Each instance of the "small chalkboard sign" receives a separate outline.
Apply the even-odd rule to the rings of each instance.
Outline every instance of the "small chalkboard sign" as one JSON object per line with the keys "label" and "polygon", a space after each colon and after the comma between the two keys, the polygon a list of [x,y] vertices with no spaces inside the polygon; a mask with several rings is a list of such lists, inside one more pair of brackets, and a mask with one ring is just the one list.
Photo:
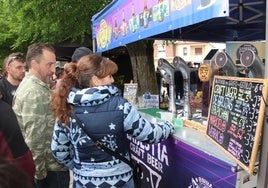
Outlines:
{"label": "small chalkboard sign", "polygon": [[260,143],[262,129],[263,125],[265,108],[265,103],[267,98],[268,86],[268,79],[243,78],[235,77],[215,76],[214,79],[208,117],[208,123],[206,132],[207,136],[229,155],[244,169],[249,173],[253,173],[254,170]]}
{"label": "small chalkboard sign", "polygon": [[135,83],[130,83],[128,84],[124,84],[124,88],[123,97],[129,101],[132,105],[136,105],[137,103],[137,90],[138,86],[137,88],[138,85]]}

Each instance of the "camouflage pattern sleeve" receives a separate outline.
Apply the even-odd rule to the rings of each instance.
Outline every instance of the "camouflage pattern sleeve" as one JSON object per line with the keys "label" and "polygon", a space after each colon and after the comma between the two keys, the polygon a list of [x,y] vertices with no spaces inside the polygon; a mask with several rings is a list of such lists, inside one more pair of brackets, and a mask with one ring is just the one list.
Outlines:
{"label": "camouflage pattern sleeve", "polygon": [[54,119],[52,115],[52,111],[50,109],[50,98],[49,91],[45,87],[26,90],[28,89],[22,88],[20,90],[24,89],[24,93],[19,90],[15,97],[13,108],[15,112],[19,122],[25,141],[29,147],[32,152],[36,168],[35,178],[42,179],[46,177],[48,170],[64,170],[64,167],[57,163],[53,157],[50,148],[52,135],[53,133]]}

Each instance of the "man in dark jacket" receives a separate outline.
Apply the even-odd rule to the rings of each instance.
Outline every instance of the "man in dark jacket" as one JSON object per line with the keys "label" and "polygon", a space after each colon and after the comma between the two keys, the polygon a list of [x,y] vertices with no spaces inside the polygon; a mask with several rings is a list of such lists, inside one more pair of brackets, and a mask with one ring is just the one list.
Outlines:
{"label": "man in dark jacket", "polygon": [[12,106],[12,103],[13,97],[18,87],[25,75],[26,69],[26,63],[23,54],[18,52],[19,53],[12,53],[8,56],[5,58],[4,63],[5,72],[3,77],[0,80],[0,91],[2,94],[2,100]]}
{"label": "man in dark jacket", "polygon": [[10,105],[9,105],[1,99],[2,97],[0,93],[0,112],[1,116],[0,121],[0,156],[4,158],[6,160],[10,162],[23,171],[24,171],[24,173],[28,175],[29,179],[32,183],[34,179],[35,167],[31,152],[25,142],[23,136],[19,127],[17,119],[15,114]]}

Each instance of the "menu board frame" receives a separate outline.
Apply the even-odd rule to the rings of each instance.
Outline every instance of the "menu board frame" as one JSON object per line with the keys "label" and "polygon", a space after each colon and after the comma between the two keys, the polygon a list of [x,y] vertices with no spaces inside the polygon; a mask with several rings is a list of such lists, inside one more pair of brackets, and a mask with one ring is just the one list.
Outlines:
{"label": "menu board frame", "polygon": [[[268,79],[247,78],[224,76],[214,76],[211,98],[209,108],[207,127],[206,133],[207,137],[234,160],[238,163],[238,165],[251,174],[257,170],[256,164],[262,132],[263,123],[265,114],[265,109],[267,101],[268,89]],[[241,102],[243,105],[243,109],[246,109],[247,113],[240,112],[239,110]],[[222,101],[227,101],[228,104],[224,104],[218,100],[220,97]],[[238,123],[240,120],[244,120],[242,124]],[[233,89],[236,92],[229,92]],[[254,117],[253,121],[250,117]],[[248,103],[244,101],[249,101]],[[249,140],[249,135],[251,135]],[[221,114],[225,113],[225,115]]]}

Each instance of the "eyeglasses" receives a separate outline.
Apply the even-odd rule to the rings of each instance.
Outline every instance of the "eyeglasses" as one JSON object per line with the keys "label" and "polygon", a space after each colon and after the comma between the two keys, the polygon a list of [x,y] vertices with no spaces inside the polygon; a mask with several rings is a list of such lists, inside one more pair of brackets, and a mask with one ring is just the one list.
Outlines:
{"label": "eyeglasses", "polygon": [[21,55],[17,55],[10,57],[10,59],[7,65],[8,66],[15,60],[20,60],[24,61],[24,57]]}

